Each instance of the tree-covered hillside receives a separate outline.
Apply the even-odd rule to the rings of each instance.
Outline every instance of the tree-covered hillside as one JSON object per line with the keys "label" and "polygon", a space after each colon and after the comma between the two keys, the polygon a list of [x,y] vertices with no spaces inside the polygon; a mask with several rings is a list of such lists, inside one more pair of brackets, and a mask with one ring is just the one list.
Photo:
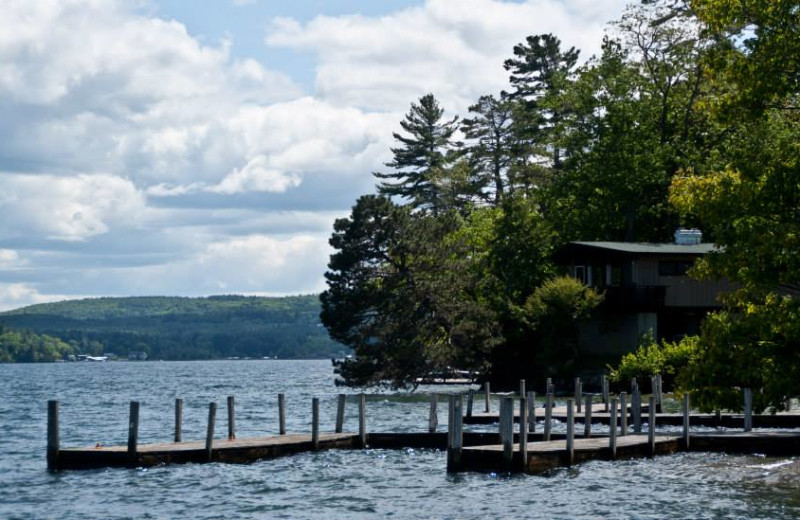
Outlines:
{"label": "tree-covered hillside", "polygon": [[320,305],[317,295],[273,298],[234,296],[215,296],[203,298],[157,297],[101,298],[34,305],[0,314],[0,323],[11,329],[32,331],[57,337],[75,347],[78,353],[94,355],[112,353],[125,358],[130,351],[145,351],[151,359],[207,359],[233,357],[325,358],[335,356],[346,348],[331,340],[318,320]]}

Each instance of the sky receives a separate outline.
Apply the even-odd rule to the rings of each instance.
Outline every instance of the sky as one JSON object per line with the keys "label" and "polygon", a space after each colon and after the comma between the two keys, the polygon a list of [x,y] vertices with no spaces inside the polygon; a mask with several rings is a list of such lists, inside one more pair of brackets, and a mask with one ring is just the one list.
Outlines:
{"label": "sky", "polygon": [[307,294],[325,290],[324,274],[331,250],[328,243],[334,219],[346,216],[358,196],[375,191],[373,172],[383,170],[391,154],[392,136],[411,103],[432,92],[450,115],[464,115],[479,96],[507,89],[507,74],[501,64],[528,35],[551,32],[586,58],[597,53],[608,22],[621,17],[625,0],[293,0],[0,0],[0,310],[65,299],[108,296],[247,294],[270,295]]}

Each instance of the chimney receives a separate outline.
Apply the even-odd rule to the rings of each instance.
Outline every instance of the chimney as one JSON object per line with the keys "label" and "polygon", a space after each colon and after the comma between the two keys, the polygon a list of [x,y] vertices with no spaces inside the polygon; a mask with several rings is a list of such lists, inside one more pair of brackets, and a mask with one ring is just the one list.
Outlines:
{"label": "chimney", "polygon": [[679,245],[696,245],[702,243],[702,232],[698,229],[690,229],[680,228],[674,233],[675,239],[675,243]]}

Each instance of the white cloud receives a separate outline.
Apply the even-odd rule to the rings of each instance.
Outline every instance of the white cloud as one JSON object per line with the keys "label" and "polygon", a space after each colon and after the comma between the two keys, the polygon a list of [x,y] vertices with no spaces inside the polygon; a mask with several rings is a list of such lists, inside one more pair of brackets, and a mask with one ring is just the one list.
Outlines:
{"label": "white cloud", "polygon": [[301,179],[296,174],[269,168],[267,156],[259,155],[250,160],[243,168],[234,170],[223,179],[219,184],[207,188],[207,191],[224,194],[234,194],[248,192],[268,192],[279,193],[300,185]]}
{"label": "white cloud", "polygon": [[0,249],[0,269],[4,269],[7,270],[17,268],[27,263],[22,259],[17,251],[10,249]]}
{"label": "white cloud", "polygon": [[[0,283],[0,312],[30,305],[68,299],[66,295],[48,294],[41,294],[36,288],[26,284],[16,283],[14,284]],[[70,298],[76,298],[75,295]]]}
{"label": "white cloud", "polygon": [[46,175],[24,175],[2,174],[0,178],[0,238],[6,239],[34,235],[48,239],[64,241],[83,241],[91,237],[107,233],[116,225],[127,227],[135,226],[145,211],[145,198],[129,180],[106,174],[87,175],[82,174],[71,177],[61,177]]}
{"label": "white cloud", "polygon": [[503,61],[511,56],[513,46],[532,34],[554,32],[566,46],[577,46],[586,58],[599,49],[604,22],[616,17],[627,2],[623,0],[605,0],[601,2],[585,0],[530,0],[526,2],[510,2],[494,0],[428,0],[423,6],[410,8],[381,17],[344,16],[336,17],[320,16],[305,24],[289,18],[275,19],[266,37],[267,44],[316,52],[320,61],[316,77],[316,88],[320,98],[337,104],[381,110],[401,110],[424,93],[432,92],[443,101],[446,108],[463,113],[481,94],[496,93],[507,86],[507,74],[502,67]]}
{"label": "white cloud", "polygon": [[269,45],[311,54],[317,59],[315,91],[305,92],[284,73],[254,59],[234,57],[231,41],[210,42],[191,34],[180,21],[157,18],[147,11],[148,2],[117,0],[4,1],[0,31],[0,308],[81,295],[256,293],[275,294],[320,291],[330,250],[327,241],[333,219],[345,213],[357,196],[373,188],[372,176],[390,157],[391,137],[411,102],[432,91],[449,111],[462,114],[481,95],[505,88],[507,75],[501,64],[526,35],[550,31],[589,54],[599,46],[603,23],[619,14],[624,0],[529,0],[521,3],[492,0],[437,0],[382,16],[318,17],[306,23],[286,18],[274,21],[266,38]]}

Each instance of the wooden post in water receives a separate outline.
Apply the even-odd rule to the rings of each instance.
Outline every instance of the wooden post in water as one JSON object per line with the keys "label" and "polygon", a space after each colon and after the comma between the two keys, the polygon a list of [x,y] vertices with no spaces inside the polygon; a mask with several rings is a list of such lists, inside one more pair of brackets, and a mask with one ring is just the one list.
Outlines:
{"label": "wooden post in water", "polygon": [[570,466],[574,463],[574,403],[573,399],[567,399],[566,403],[567,409],[567,413],[566,420],[567,424],[566,445],[566,451],[567,465]]}
{"label": "wooden post in water", "polygon": [[634,377],[632,378],[631,379],[631,395],[635,394],[635,390],[638,388],[638,384],[637,379],[638,378]]}
{"label": "wooden post in water", "polygon": [[690,396],[688,392],[686,392],[683,397],[683,434],[684,446],[687,451],[690,447]]}
{"label": "wooden post in water", "polygon": [[362,448],[366,448],[367,444],[366,439],[366,397],[364,393],[359,394],[359,405],[358,409],[359,421],[359,436],[360,444]]}
{"label": "wooden post in water", "polygon": [[649,399],[648,420],[648,437],[649,453],[652,458],[655,454],[655,432],[656,424],[655,426],[656,416],[656,398],[651,395]]}
{"label": "wooden post in water", "polygon": [[484,385],[485,395],[485,413],[489,414],[491,411],[491,401],[490,384],[487,380]]}
{"label": "wooden post in water", "polygon": [[529,391],[526,398],[527,408],[528,430],[530,432],[536,432],[536,413],[535,392]]}
{"label": "wooden post in water", "polygon": [[621,392],[619,396],[620,404],[620,436],[627,436],[628,418],[627,396],[625,392]]}
{"label": "wooden post in water", "polygon": [[514,422],[514,400],[510,397],[502,397],[500,404],[500,415],[499,430],[500,441],[503,447],[503,459],[505,468],[510,471],[513,458]]}
{"label": "wooden post in water", "polygon": [[585,403],[584,436],[587,438],[591,436],[592,422],[592,413],[593,395],[589,394],[585,396]]}
{"label": "wooden post in water", "polygon": [[610,415],[609,438],[609,446],[611,451],[611,455],[612,459],[616,459],[617,437],[617,398],[610,398]]}
{"label": "wooden post in water", "polygon": [[545,409],[545,417],[543,437],[543,441],[550,441],[551,434],[553,397],[553,393],[548,393],[546,398]]}
{"label": "wooden post in water", "polygon": [[319,449],[319,398],[314,397],[316,398],[312,398],[312,449],[316,451]]}
{"label": "wooden post in water", "polygon": [[209,405],[208,420],[206,442],[206,457],[208,461],[211,461],[213,456],[213,444],[215,425],[215,417],[217,405],[216,402],[210,402]]}
{"label": "wooden post in water", "polygon": [[59,409],[60,405],[58,400],[48,400],[47,428],[47,466],[50,471],[58,469],[58,461],[60,448],[59,427]]}
{"label": "wooden post in water", "polygon": [[576,377],[574,381],[574,395],[576,410],[579,415],[581,413],[582,399],[582,385],[580,377]]}
{"label": "wooden post in water", "polygon": [[344,416],[346,399],[346,394],[338,394],[337,411],[336,421],[335,426],[335,433],[343,433]]}
{"label": "wooden post in water", "polygon": [[609,383],[607,375],[603,375],[601,382],[603,398],[604,410],[607,414],[609,411]]}
{"label": "wooden post in water", "polygon": [[139,413],[140,405],[139,401],[130,401],[130,410],[128,436],[127,455],[127,463],[128,467],[136,467],[138,460],[138,455],[137,451],[138,439]]}
{"label": "wooden post in water", "polygon": [[522,378],[519,382],[519,396],[523,399],[526,395],[526,380]]}
{"label": "wooden post in water", "polygon": [[641,421],[641,407],[642,409],[641,394],[638,384],[636,384],[633,389],[632,401],[631,405],[632,409],[632,414],[634,433],[641,433],[642,424]]}
{"label": "wooden post in water", "polygon": [[743,390],[744,396],[744,431],[748,432],[752,430],[752,391],[750,388],[746,388]]}
{"label": "wooden post in water", "polygon": [[227,397],[227,407],[228,429],[228,440],[232,440],[235,439],[235,418],[234,397],[235,396],[231,395]]}
{"label": "wooden post in water", "polygon": [[528,451],[527,447],[528,439],[528,410],[527,397],[523,396],[520,401],[520,413],[519,424],[520,432],[519,439],[522,471],[525,471],[527,467],[527,455]]}
{"label": "wooden post in water", "polygon": [[430,396],[429,426],[429,433],[435,433],[438,425],[438,412],[437,408],[438,404],[438,397],[436,393],[432,393]]}
{"label": "wooden post in water", "polygon": [[286,410],[285,393],[278,393],[278,403],[279,425],[279,435],[286,435]]}
{"label": "wooden post in water", "polygon": [[546,393],[554,394],[554,386],[552,382],[552,378],[547,377],[546,382]]}
{"label": "wooden post in water", "polygon": [[175,423],[174,438],[174,442],[178,443],[182,441],[182,421],[183,403],[183,399],[179,398],[176,398],[175,403]]}
{"label": "wooden post in water", "polygon": [[447,459],[447,472],[458,471],[460,468],[463,444],[463,432],[462,411],[462,395],[449,395],[448,417],[449,415],[448,428]]}
{"label": "wooden post in water", "polygon": [[656,379],[657,377],[657,413],[663,413],[663,380],[661,374],[657,374]]}
{"label": "wooden post in water", "polygon": [[475,390],[471,388],[470,388],[468,392],[466,416],[471,418],[473,414],[473,410]]}

